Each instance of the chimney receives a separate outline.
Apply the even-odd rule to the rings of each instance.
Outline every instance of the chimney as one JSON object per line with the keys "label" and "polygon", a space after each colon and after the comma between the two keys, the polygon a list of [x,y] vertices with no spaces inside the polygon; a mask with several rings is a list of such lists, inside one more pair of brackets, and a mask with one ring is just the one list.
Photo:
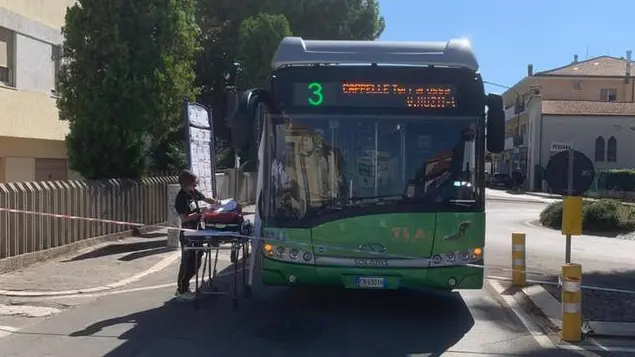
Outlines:
{"label": "chimney", "polygon": [[527,76],[529,77],[533,76],[533,64],[528,64],[527,69]]}
{"label": "chimney", "polygon": [[574,54],[574,58],[573,63],[576,64],[578,63],[578,55],[576,54]]}
{"label": "chimney", "polygon": [[632,61],[631,63],[632,50],[627,50],[626,53],[626,80],[628,83],[630,76],[631,78],[631,69]]}

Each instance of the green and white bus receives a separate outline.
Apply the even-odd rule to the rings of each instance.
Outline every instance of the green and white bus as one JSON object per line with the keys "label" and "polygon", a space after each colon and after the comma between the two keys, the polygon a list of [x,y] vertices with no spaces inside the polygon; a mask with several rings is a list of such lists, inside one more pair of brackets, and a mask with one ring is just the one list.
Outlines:
{"label": "green and white bus", "polygon": [[486,95],[476,59],[467,40],[452,40],[445,42],[313,41],[289,36],[281,42],[273,59],[269,87],[244,92],[231,124],[233,145],[240,150],[256,141],[259,152],[256,228],[262,238],[258,250],[262,280],[265,285],[336,285],[348,288],[399,289],[481,289],[485,273],[482,268],[485,250],[485,154],[502,152],[504,144],[504,114],[500,95]]}

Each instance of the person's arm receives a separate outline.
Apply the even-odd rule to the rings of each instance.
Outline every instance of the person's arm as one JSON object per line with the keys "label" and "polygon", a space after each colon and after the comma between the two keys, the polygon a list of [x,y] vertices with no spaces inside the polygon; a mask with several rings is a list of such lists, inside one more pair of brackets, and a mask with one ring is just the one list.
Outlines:
{"label": "person's arm", "polygon": [[201,192],[197,190],[195,190],[194,194],[196,199],[199,201],[202,201],[209,204],[214,204],[219,202],[221,200],[218,200],[214,198],[208,198]]}
{"label": "person's arm", "polygon": [[182,222],[185,222],[199,220],[202,214],[196,212],[194,213],[190,213],[187,196],[184,191],[180,191],[177,195],[175,199],[175,204],[174,202],[175,209],[179,216]]}

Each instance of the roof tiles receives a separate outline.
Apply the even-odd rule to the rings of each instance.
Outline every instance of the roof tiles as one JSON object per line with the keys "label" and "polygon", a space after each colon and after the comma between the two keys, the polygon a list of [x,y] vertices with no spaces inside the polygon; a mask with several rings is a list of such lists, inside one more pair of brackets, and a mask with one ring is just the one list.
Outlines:
{"label": "roof tiles", "polygon": [[629,102],[613,102],[591,101],[556,100],[555,100],[542,100],[542,115],[585,115],[608,116],[635,116],[635,103]]}

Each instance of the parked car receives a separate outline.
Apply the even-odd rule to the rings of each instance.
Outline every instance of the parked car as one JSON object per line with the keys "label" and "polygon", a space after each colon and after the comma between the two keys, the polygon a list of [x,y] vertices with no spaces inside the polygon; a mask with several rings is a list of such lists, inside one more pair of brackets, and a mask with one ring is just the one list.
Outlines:
{"label": "parked car", "polygon": [[489,186],[493,188],[510,188],[512,182],[511,177],[509,174],[501,173],[494,173],[490,178],[489,182]]}

